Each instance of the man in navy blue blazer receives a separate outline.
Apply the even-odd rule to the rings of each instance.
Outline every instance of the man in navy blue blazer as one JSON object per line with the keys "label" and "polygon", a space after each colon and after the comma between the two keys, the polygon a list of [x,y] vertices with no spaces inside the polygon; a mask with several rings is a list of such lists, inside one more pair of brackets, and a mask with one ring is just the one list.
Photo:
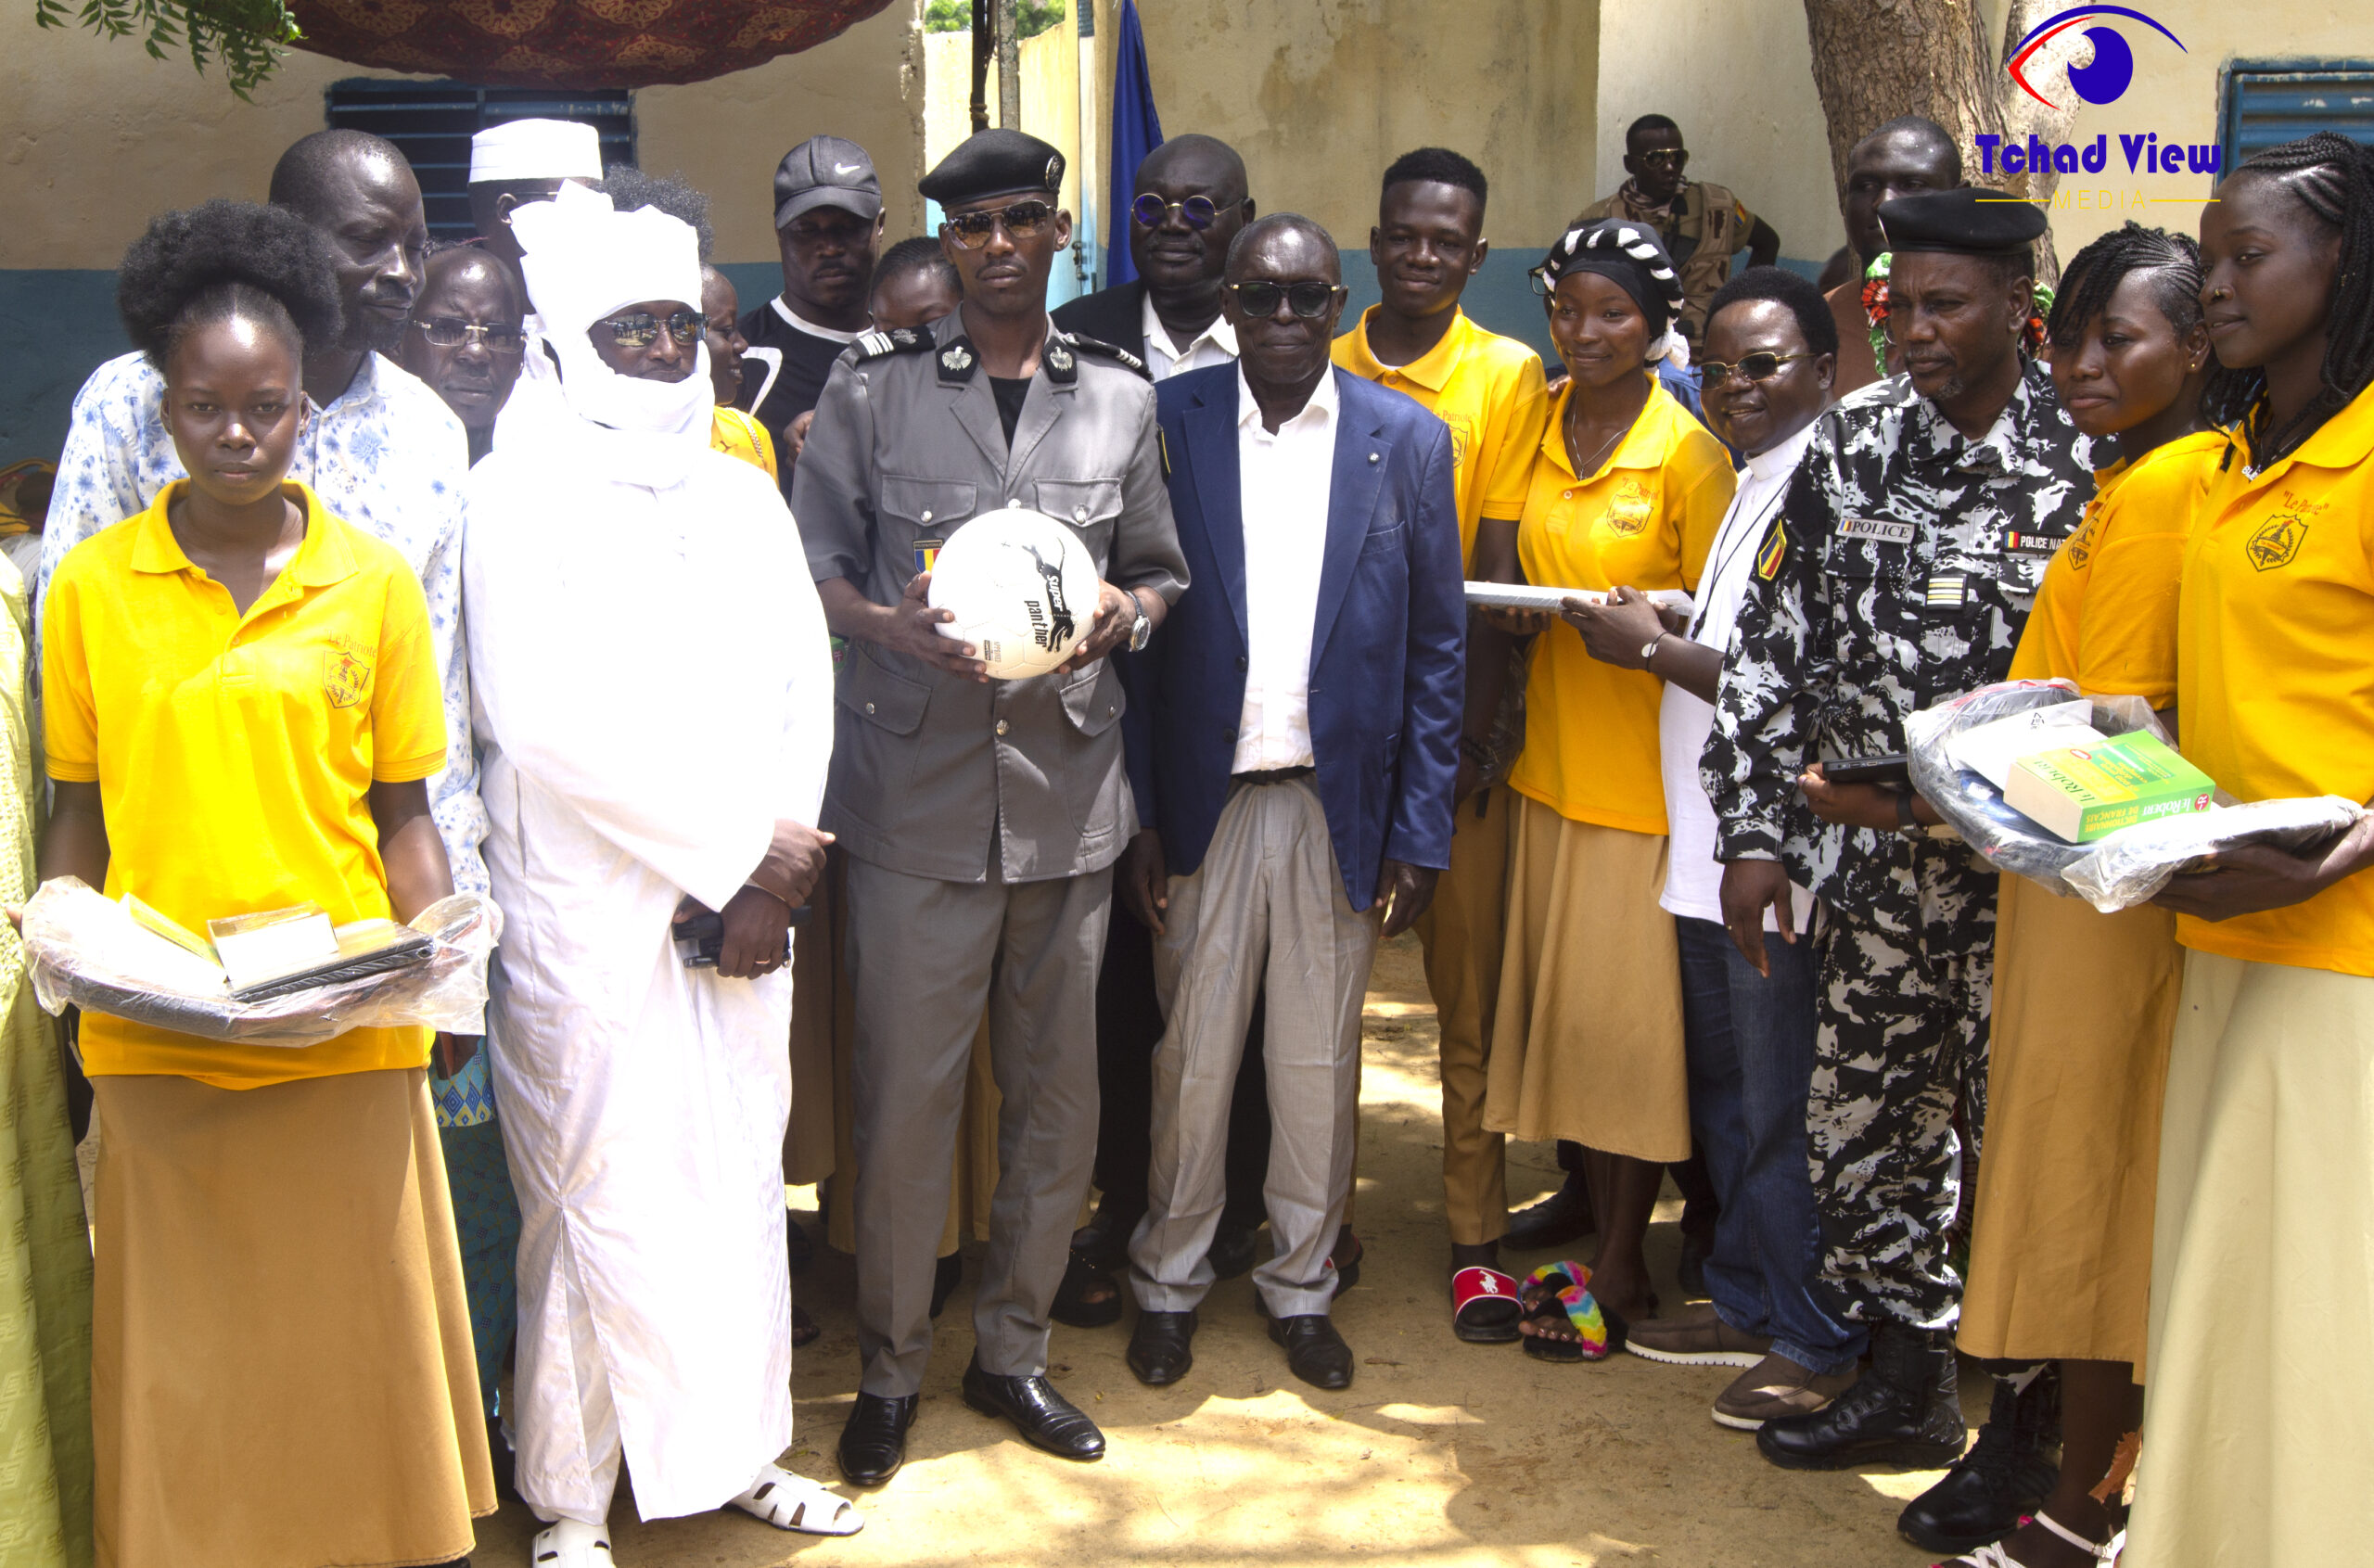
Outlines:
{"label": "man in navy blue blazer", "polygon": [[1237,364],[1193,371],[1158,386],[1158,416],[1174,516],[1196,584],[1150,645],[1129,661],[1124,750],[1142,826],[1118,867],[1118,896],[1155,934],[1156,980],[1168,1024],[1155,1055],[1150,1207],[1130,1241],[1131,1283],[1142,1309],[1127,1357],[1142,1382],[1165,1385],[1189,1370],[1198,1305],[1215,1278],[1206,1256],[1221,1213],[1229,1104],[1256,992],[1267,985],[1266,1064],[1273,1138],[1265,1190],[1276,1255],[1255,1271],[1257,1288],[1294,1373],[1321,1388],[1348,1385],[1353,1357],[1327,1316],[1336,1282],[1330,1253],[1348,1192],[1354,1151],[1361,1011],[1375,944],[1415,921],[1448,862],[1462,707],[1465,611],[1449,429],[1411,400],[1332,367],[1329,349],[1345,298],[1336,247],[1321,226],[1290,213],[1247,225],[1228,251],[1224,306],[1241,347]]}

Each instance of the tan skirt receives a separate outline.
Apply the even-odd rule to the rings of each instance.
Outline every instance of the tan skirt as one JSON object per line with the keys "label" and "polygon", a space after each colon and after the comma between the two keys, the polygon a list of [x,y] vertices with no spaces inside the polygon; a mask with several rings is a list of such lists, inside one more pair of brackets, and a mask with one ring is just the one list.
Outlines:
{"label": "tan skirt", "polygon": [[1538,801],[1520,797],[1510,867],[1507,929],[1488,1066],[1485,1127],[1525,1141],[1566,1139],[1603,1152],[1659,1162],[1688,1159],[1691,1149],[1678,955],[1674,918],[1657,905],[1666,876],[1666,838],[1571,821]]}
{"label": "tan skirt", "polygon": [[234,1092],[173,1076],[96,1077],[99,1124],[93,1392],[100,1568],[315,1568],[446,1563],[472,1550],[472,1520],[496,1511],[460,1260],[435,1121],[422,1069],[347,1074]]}
{"label": "tan skirt", "polygon": [[1957,1342],[1965,1353],[1984,1358],[2096,1359],[2140,1364],[2144,1358],[2162,1097],[2183,973],[2171,914],[2147,906],[2108,916],[2012,874],[2003,877],[1997,945],[1987,1115],[1975,1202],[1972,1263]]}

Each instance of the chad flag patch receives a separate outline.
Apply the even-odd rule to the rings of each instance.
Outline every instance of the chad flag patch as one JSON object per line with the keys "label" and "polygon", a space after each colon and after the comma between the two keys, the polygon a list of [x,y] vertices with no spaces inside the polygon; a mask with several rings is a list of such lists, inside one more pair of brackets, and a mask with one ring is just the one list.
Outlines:
{"label": "chad flag patch", "polygon": [[1783,519],[1776,516],[1759,551],[1755,563],[1755,575],[1762,580],[1772,581],[1786,557],[1788,544]]}
{"label": "chad flag patch", "polygon": [[933,571],[936,559],[944,543],[942,540],[935,538],[916,539],[913,546],[913,569],[919,575]]}

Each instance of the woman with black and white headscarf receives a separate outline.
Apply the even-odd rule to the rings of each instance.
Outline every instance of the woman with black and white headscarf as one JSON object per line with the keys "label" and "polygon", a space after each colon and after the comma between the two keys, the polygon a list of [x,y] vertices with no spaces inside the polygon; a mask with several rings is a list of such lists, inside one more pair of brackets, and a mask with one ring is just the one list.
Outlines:
{"label": "woman with black and white headscarf", "polygon": [[[1591,606],[1569,597],[1560,612],[1502,612],[1511,630],[1538,633],[1526,690],[1526,746],[1508,782],[1518,794],[1504,964],[1491,1046],[1486,1126],[1526,1140],[1566,1139],[1583,1146],[1599,1243],[1594,1264],[1548,1265],[1525,1290],[1526,1352],[1551,1360],[1597,1359],[1623,1345],[1627,1322],[1655,1307],[1641,1247],[1666,1162],[1688,1158],[1691,1145],[1675,922],[1657,903],[1666,880],[1667,830],[1660,770],[1658,646],[1614,648],[1593,631]],[[1654,378],[1655,362],[1685,352],[1675,325],[1684,298],[1670,259],[1646,227],[1611,220],[1570,230],[1534,274],[1569,381],[1555,396],[1521,523],[1484,523],[1475,549],[1478,577],[1603,593],[1695,589],[1735,483],[1725,450]]]}

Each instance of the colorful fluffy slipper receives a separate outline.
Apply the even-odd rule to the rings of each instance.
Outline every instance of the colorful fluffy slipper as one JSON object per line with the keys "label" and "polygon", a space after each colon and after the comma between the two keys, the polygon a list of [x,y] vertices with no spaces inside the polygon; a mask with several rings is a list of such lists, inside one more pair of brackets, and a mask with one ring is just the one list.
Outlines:
{"label": "colorful fluffy slipper", "polygon": [[1623,1321],[1602,1309],[1589,1289],[1589,1270],[1579,1263],[1565,1260],[1543,1265],[1533,1271],[1520,1295],[1525,1313],[1520,1331],[1526,1355],[1558,1364],[1603,1360],[1624,1345]]}

